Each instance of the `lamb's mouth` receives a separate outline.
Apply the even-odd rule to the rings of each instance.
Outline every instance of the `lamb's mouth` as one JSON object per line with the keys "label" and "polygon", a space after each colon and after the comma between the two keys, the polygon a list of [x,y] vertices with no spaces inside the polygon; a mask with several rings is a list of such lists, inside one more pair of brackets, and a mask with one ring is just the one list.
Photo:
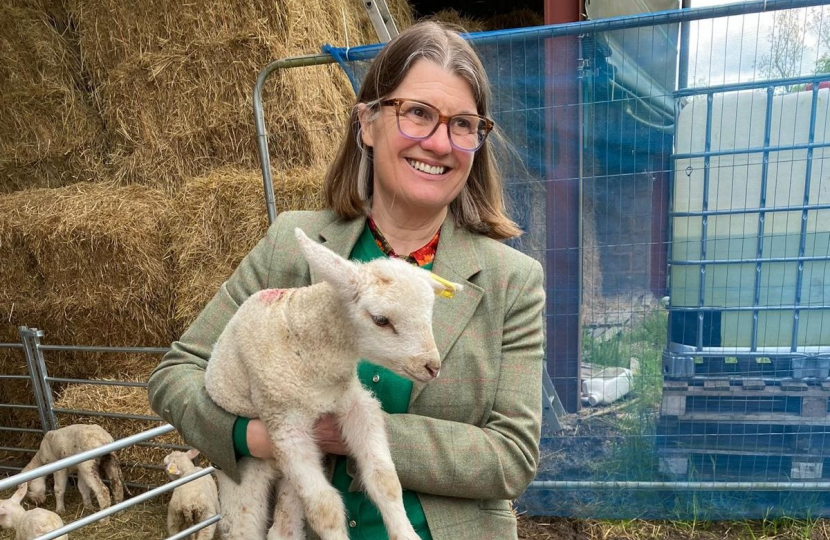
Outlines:
{"label": "lamb's mouth", "polygon": [[410,368],[403,368],[401,374],[410,379],[425,383],[434,380],[437,376],[437,374],[433,375],[432,372],[426,369],[411,370]]}
{"label": "lamb's mouth", "polygon": [[442,175],[452,169],[445,166],[433,166],[417,160],[407,158],[406,160],[409,165],[416,170],[428,174],[437,176]]}

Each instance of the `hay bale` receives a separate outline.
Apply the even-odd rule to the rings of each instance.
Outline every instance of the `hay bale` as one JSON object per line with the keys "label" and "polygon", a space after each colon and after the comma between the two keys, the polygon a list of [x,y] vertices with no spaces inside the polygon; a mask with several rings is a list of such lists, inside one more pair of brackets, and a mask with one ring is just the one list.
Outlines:
{"label": "hay bale", "polygon": [[[176,198],[176,209],[171,237],[171,251],[175,269],[175,308],[174,317],[177,327],[182,331],[187,327],[247,254],[264,235],[268,225],[260,171],[226,168],[202,177],[189,180]],[[305,169],[295,169],[275,173],[274,182],[275,200],[278,212],[302,209],[318,209],[322,207],[322,185],[325,169],[320,167]]]}
{"label": "hay bale", "polygon": [[[83,183],[57,189],[30,190],[0,197],[0,259],[6,264],[0,287],[0,317],[10,325],[4,325],[2,339],[16,341],[16,327],[23,324],[46,331],[45,343],[70,345],[157,346],[169,344],[174,335],[171,329],[172,296],[167,258],[169,201],[161,192],[138,186],[119,188],[101,184]],[[104,376],[145,373],[158,359],[123,355],[104,361],[100,355],[85,353],[48,352],[46,359],[51,375],[73,377]],[[0,350],[0,373],[10,372],[10,365],[20,362],[9,350]]]}
{"label": "hay bale", "polygon": [[[248,168],[258,167],[251,89],[258,72],[271,58],[288,56],[283,48],[264,47],[257,37],[229,43],[189,45],[186,49],[144,55],[122,63],[100,88],[103,114],[112,131],[114,179],[121,184],[139,183],[162,187],[175,193],[185,178],[202,175],[215,168],[230,165]],[[272,134],[270,147],[273,165],[277,168],[304,167],[330,159],[335,151],[352,97],[352,91],[345,77],[336,66],[278,71],[269,78],[264,95],[267,128]]]}
{"label": "hay bale", "polygon": [[459,27],[470,33],[484,31],[485,29],[485,22],[475,18],[464,16],[460,12],[453,8],[445,8],[425,18],[427,20],[432,20]]}
{"label": "hay bale", "polygon": [[[91,384],[69,384],[58,395],[55,402],[57,407],[83,411],[155,416],[154,412],[150,408],[146,389],[137,387],[120,387]],[[163,459],[171,450],[163,448],[134,445],[119,451],[117,454],[123,465],[125,480],[129,482],[152,484],[161,484],[167,480],[163,471],[141,467],[140,464],[162,465]],[[161,422],[78,415],[62,413],[59,417],[62,426],[78,423],[99,425],[116,439],[121,439],[161,425]],[[153,439],[151,442],[185,445],[176,431]]]}
{"label": "hay bale", "polygon": [[582,297],[581,301],[582,307],[582,323],[587,325],[596,324],[603,316],[605,306],[602,291],[603,278],[600,257],[600,247],[597,236],[594,202],[593,197],[587,196],[583,198],[582,243]]}
{"label": "hay bale", "polygon": [[[376,35],[364,7],[359,3],[346,0],[297,0],[230,2],[211,0],[196,3],[178,2],[171,0],[148,0],[143,2],[125,3],[118,0],[69,0],[69,9],[79,31],[85,64],[89,67],[95,81],[101,82],[123,62],[145,54],[162,53],[170,47],[182,47],[204,38],[219,43],[230,43],[243,36],[251,36],[286,47],[288,55],[315,53],[323,43],[346,45],[346,32],[352,45],[378,42]],[[405,28],[412,24],[411,8],[405,0],[392,0],[387,4],[398,27]]]}
{"label": "hay bale", "polygon": [[[323,43],[345,44],[344,15],[351,45],[377,41],[362,4],[350,2],[300,1],[228,3],[215,0],[196,4],[157,0],[126,5],[115,0],[71,0],[70,9],[77,23],[84,60],[100,97],[102,113],[109,130],[115,177],[121,184],[136,183],[160,186],[173,193],[187,177],[198,176],[220,166],[255,167],[258,163],[250,92],[259,71],[273,59],[316,52]],[[281,168],[313,166],[332,157],[353,94],[344,74],[336,67],[290,69],[271,76],[265,96],[267,129],[276,135],[272,149],[274,166]],[[406,2],[399,0],[391,8],[408,23]]]}
{"label": "hay bale", "polygon": [[495,15],[484,22],[485,30],[495,30],[530,27],[540,26],[544,25],[544,17],[541,12],[525,8],[521,8],[507,13]]}
{"label": "hay bale", "polygon": [[102,123],[89,94],[84,91],[79,56],[65,34],[61,34],[54,19],[41,9],[3,5],[0,9],[0,194],[32,187],[55,187],[81,181],[98,179],[105,170],[102,159],[103,151]]}

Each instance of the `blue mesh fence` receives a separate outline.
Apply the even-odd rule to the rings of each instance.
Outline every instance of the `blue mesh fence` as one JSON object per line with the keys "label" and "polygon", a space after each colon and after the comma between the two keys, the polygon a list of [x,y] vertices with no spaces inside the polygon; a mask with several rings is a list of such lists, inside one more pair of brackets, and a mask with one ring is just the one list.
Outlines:
{"label": "blue mesh fence", "polygon": [[[538,479],[520,500],[520,507],[534,514],[606,518],[704,519],[826,515],[830,506],[830,401],[830,294],[830,189],[824,159],[830,140],[830,12],[819,1],[768,1],[512,31],[469,34],[493,83],[493,116],[514,150],[500,154],[514,216],[528,233],[514,245],[545,265],[548,292],[546,366],[565,412],[545,428]],[[344,49],[327,47],[357,87],[379,45]]]}

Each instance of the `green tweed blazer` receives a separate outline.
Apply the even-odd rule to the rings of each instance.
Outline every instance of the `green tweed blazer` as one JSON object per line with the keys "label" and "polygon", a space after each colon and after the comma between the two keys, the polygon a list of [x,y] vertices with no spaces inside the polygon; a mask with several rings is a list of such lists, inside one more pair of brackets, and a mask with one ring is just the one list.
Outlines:
{"label": "green tweed blazer", "polygon": [[[393,459],[403,487],[418,492],[434,540],[507,540],[517,538],[516,521],[508,502],[521,494],[534,477],[539,457],[543,347],[543,272],[539,262],[499,242],[456,227],[450,215],[443,225],[432,272],[449,280],[466,285],[452,300],[437,296],[434,311],[434,336],[443,361],[439,378],[427,384],[414,382],[408,413],[385,416]],[[293,233],[295,226],[347,259],[365,225],[365,219],[343,220],[328,211],[283,213],[222,287],[150,376],[148,392],[153,410],[177,428],[184,438],[232,478],[239,479],[231,435],[235,417],[212,403],[204,388],[204,373],[214,344],[228,321],[246,298],[260,289],[309,286],[311,275]]]}

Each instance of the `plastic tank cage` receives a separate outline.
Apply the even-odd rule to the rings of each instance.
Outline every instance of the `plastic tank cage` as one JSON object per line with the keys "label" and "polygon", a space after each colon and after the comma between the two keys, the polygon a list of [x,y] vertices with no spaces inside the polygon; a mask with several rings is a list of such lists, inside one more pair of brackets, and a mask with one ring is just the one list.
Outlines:
{"label": "plastic tank cage", "polygon": [[[492,117],[514,148],[499,155],[514,215],[527,234],[514,245],[544,264],[547,278],[545,416],[541,462],[536,480],[520,501],[520,508],[534,514],[591,517],[701,519],[828,515],[830,480],[830,280],[830,182],[823,158],[830,139],[830,8],[817,1],[771,0],[599,20],[598,6],[587,5],[589,22],[468,35],[483,60],[493,86]],[[273,71],[338,61],[356,89],[380,46],[341,48],[323,46],[324,54],[274,63],[261,73],[260,84]],[[268,132],[259,115],[259,139],[267,192],[270,179]]]}

